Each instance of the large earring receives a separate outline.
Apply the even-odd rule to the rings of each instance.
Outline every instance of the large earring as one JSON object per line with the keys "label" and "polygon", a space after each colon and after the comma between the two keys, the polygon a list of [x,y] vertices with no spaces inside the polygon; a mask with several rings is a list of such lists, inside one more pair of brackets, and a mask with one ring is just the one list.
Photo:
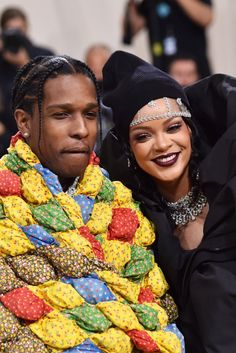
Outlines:
{"label": "large earring", "polygon": [[23,135],[24,138],[28,138],[30,136],[29,132],[24,132]]}

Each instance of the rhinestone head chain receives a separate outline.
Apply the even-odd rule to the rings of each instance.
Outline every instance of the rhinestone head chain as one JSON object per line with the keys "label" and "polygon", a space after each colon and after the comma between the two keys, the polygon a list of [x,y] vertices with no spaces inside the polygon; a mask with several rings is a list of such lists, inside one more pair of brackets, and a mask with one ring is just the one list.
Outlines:
{"label": "rhinestone head chain", "polygon": [[167,97],[163,97],[164,103],[167,110],[165,113],[163,113],[159,112],[159,108],[158,105],[155,101],[151,100],[151,101],[147,103],[147,107],[155,109],[155,110],[152,114],[142,115],[141,115],[140,111],[138,111],[137,116],[137,118],[132,121],[130,125],[130,127],[135,126],[144,122],[166,118],[182,117],[191,118],[191,114],[187,107],[182,103],[181,98],[176,98],[176,102],[179,108],[179,110],[177,110],[173,109],[171,100]]}

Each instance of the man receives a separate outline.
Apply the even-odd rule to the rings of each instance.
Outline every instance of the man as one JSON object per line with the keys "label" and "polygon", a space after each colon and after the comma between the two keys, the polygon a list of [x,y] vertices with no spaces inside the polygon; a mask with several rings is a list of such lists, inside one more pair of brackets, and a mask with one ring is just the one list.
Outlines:
{"label": "man", "polygon": [[199,71],[198,67],[197,62],[194,58],[189,55],[177,55],[179,56],[174,56],[171,60],[168,68],[168,72],[180,85],[184,87],[193,83],[200,79]]}

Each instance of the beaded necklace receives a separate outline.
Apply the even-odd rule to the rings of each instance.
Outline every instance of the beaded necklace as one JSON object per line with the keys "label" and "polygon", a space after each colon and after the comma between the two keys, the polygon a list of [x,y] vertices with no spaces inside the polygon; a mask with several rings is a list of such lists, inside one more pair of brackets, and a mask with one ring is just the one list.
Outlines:
{"label": "beaded necklace", "polygon": [[201,190],[199,182],[199,173],[197,173],[196,178],[194,184],[191,189],[186,195],[175,202],[168,202],[167,200],[167,205],[169,209],[172,218],[176,225],[177,226],[184,226],[190,222],[196,220],[196,217],[200,214],[207,203],[207,199]]}

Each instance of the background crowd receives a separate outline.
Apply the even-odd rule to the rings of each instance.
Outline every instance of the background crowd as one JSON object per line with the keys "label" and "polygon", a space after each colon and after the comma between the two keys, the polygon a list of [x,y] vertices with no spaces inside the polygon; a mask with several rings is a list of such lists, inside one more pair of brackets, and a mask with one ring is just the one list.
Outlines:
{"label": "background crowd", "polygon": [[[41,8],[33,7],[26,1],[20,1],[18,5],[10,6],[8,2],[1,1],[0,6],[2,41],[1,47],[5,42],[6,50],[1,49],[0,64],[0,115],[1,155],[5,150],[9,143],[10,136],[16,132],[16,125],[10,110],[10,100],[12,83],[17,69],[30,59],[38,55],[54,53],[61,54],[65,53],[83,60],[93,69],[101,85],[102,79],[102,67],[112,52],[117,49],[123,49],[136,54],[171,74],[183,86],[215,72],[222,72],[234,75],[234,68],[229,61],[230,55],[224,50],[232,51],[234,46],[227,44],[229,36],[223,36],[232,30],[233,23],[230,19],[233,12],[232,3],[224,2],[224,6],[218,1],[204,0],[198,1],[188,0],[164,1],[150,0],[140,1],[130,0],[112,4],[105,0],[100,8],[93,2],[89,1],[85,4],[81,1],[76,2],[74,9],[79,11],[74,11],[62,1],[56,3],[53,1],[47,2],[47,19],[41,12]],[[103,137],[112,125],[110,110],[103,109]],[[225,52],[224,59],[220,60],[218,50],[220,46],[213,43],[221,43],[222,52]],[[89,12],[91,26],[84,19]],[[63,15],[63,26],[59,25]],[[224,23],[222,19],[227,17],[228,21]],[[221,16],[223,9],[225,16]],[[220,36],[224,37],[221,41]]]}
{"label": "background crowd", "polygon": [[[7,153],[0,161],[0,271],[2,275],[0,289],[0,352],[17,353],[29,341],[31,345],[27,353],[55,352],[83,352],[88,343],[93,352],[126,353],[137,352],[185,353],[182,331],[185,337],[186,353],[232,353],[235,349],[235,335],[231,328],[235,326],[235,286],[228,286],[235,278],[235,166],[225,158],[225,152],[234,161],[235,119],[235,78],[228,75],[227,64],[221,66],[224,74],[210,75],[218,71],[207,30],[219,17],[217,0],[127,0],[96,6],[94,2],[77,2],[78,10],[62,1],[48,1],[43,13],[31,17],[29,2],[0,7],[0,155]],[[111,321],[101,334],[87,326],[95,308],[94,303]],[[165,308],[165,321],[159,320],[160,308],[156,308],[154,324],[160,321],[160,327],[153,327],[147,303]],[[179,309],[178,328],[175,324],[176,306],[166,292],[169,286],[154,261],[154,256],[159,262]],[[226,36],[217,39],[221,54],[228,58],[222,44],[232,36],[229,31]],[[71,286],[86,300],[72,303]],[[34,292],[38,301],[43,300],[44,312],[37,313],[37,304],[33,307]],[[44,33],[46,39],[31,34],[30,27],[37,24],[36,31]],[[90,278],[106,284],[100,288],[90,286]],[[101,37],[93,36],[102,26],[107,33]],[[78,325],[82,308],[89,313]],[[145,51],[139,36],[145,30]],[[133,260],[132,276],[125,272]],[[55,32],[54,17],[58,22],[61,32]],[[155,287],[156,283],[165,287],[163,293]],[[109,297],[103,290],[112,287]],[[61,289],[64,284],[68,291],[66,296]],[[101,169],[94,150],[101,158]],[[207,297],[211,297],[211,305],[206,305]],[[25,320],[29,325],[31,332],[25,327]],[[140,57],[130,54],[136,50]],[[7,337],[1,338],[1,329]],[[53,267],[46,267],[47,260]]]}

